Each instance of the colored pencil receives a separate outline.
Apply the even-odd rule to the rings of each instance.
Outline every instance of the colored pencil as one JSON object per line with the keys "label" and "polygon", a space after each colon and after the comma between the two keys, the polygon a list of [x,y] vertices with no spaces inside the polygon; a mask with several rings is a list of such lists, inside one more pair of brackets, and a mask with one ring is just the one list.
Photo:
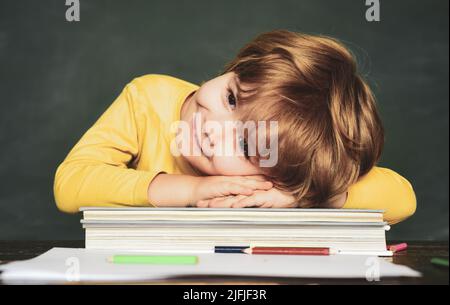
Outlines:
{"label": "colored pencil", "polygon": [[392,245],[388,246],[388,250],[394,252],[394,253],[406,250],[408,248],[408,244],[406,243],[399,243],[401,244]]}
{"label": "colored pencil", "polygon": [[248,248],[242,251],[248,254],[259,254],[280,255],[328,255],[337,253],[337,252],[328,248],[323,248],[301,247],[251,247],[253,248]]}
{"label": "colored pencil", "polygon": [[432,258],[431,261],[431,263],[435,265],[447,267],[447,268],[449,267],[449,263],[448,259],[438,258]]}
{"label": "colored pencil", "polygon": [[198,260],[197,256],[178,256],[170,255],[164,256],[166,255],[115,255],[108,258],[109,262],[117,264],[144,264],[167,265],[190,265],[197,264]]}
{"label": "colored pencil", "polygon": [[240,253],[242,254],[245,249],[249,248],[249,246],[215,246],[214,252],[217,253]]}

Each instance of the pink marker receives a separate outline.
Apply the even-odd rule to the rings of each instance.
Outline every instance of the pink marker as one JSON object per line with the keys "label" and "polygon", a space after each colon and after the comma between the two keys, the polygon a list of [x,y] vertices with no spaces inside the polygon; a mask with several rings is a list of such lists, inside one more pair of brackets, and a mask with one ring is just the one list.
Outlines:
{"label": "pink marker", "polygon": [[399,243],[401,244],[392,245],[388,246],[388,249],[393,252],[395,253],[398,252],[402,251],[407,249],[408,247],[407,243]]}

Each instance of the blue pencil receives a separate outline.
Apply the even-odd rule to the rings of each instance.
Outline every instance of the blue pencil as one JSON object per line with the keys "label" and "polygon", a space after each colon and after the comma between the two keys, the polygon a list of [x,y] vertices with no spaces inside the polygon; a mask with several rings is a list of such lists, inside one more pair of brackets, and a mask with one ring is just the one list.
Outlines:
{"label": "blue pencil", "polygon": [[243,253],[243,250],[250,247],[246,246],[215,246],[215,253]]}

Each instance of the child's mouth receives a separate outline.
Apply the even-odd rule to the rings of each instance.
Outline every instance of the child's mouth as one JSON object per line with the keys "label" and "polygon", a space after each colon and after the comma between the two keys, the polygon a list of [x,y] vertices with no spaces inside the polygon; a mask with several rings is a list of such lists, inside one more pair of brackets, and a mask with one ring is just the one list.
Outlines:
{"label": "child's mouth", "polygon": [[193,126],[193,131],[196,143],[199,148],[202,155],[203,155],[203,152],[200,139],[199,140],[199,135],[197,125],[201,128],[201,127],[198,120],[200,119],[200,117],[198,113],[196,113],[198,112],[194,113]]}

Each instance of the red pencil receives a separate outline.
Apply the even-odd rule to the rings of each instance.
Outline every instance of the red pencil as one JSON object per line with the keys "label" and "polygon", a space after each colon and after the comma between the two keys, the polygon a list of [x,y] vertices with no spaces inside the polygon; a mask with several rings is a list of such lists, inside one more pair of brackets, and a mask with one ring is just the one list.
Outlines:
{"label": "red pencil", "polygon": [[249,248],[243,250],[244,253],[251,254],[260,254],[281,255],[328,255],[336,253],[329,248],[325,248],[297,247],[253,247]]}

